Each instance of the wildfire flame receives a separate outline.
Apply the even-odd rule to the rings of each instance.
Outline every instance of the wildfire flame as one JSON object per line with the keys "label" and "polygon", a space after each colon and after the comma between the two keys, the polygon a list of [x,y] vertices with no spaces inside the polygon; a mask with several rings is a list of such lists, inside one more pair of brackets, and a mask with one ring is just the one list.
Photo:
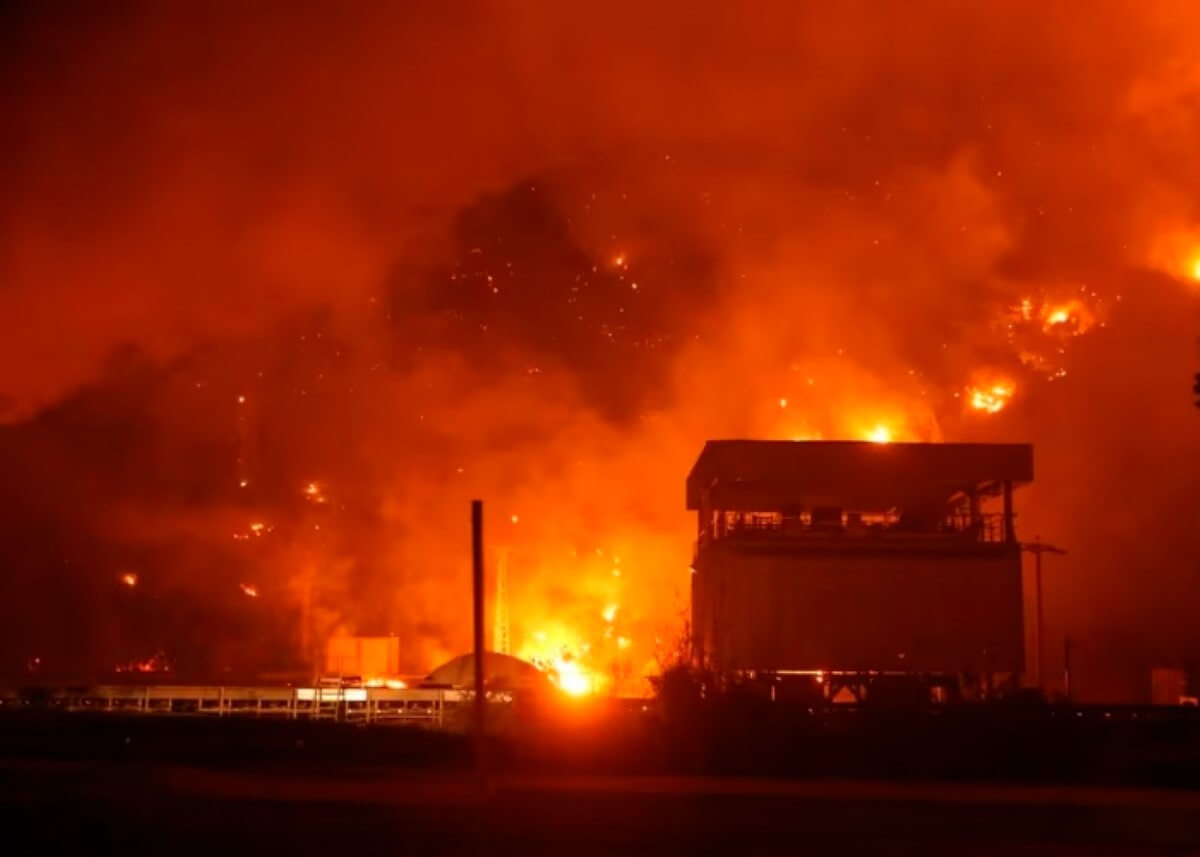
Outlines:
{"label": "wildfire flame", "polygon": [[592,694],[598,691],[602,683],[601,678],[583,659],[592,649],[587,642],[570,644],[561,640],[578,640],[577,635],[568,628],[556,630],[554,643],[549,643],[549,636],[543,631],[535,631],[531,637],[531,642],[522,648],[521,657],[533,664],[547,676],[552,683],[566,694],[577,697]]}
{"label": "wildfire flame", "polygon": [[975,410],[990,414],[995,414],[1002,410],[1008,403],[1015,391],[1015,385],[1007,382],[998,382],[988,385],[968,388],[968,404]]}
{"label": "wildfire flame", "polygon": [[1065,333],[1072,336],[1079,335],[1087,331],[1093,324],[1094,318],[1088,307],[1079,300],[1072,300],[1057,304],[1044,304],[1041,311],[1041,316],[1043,323],[1043,329],[1048,333]]}
{"label": "wildfire flame", "polygon": [[1200,230],[1195,227],[1188,227],[1169,231],[1160,236],[1150,249],[1149,262],[1152,267],[1175,278],[1200,282]]}
{"label": "wildfire flame", "polygon": [[594,681],[577,661],[563,657],[559,657],[553,662],[551,676],[559,688],[569,695],[578,697],[590,694],[595,690]]}

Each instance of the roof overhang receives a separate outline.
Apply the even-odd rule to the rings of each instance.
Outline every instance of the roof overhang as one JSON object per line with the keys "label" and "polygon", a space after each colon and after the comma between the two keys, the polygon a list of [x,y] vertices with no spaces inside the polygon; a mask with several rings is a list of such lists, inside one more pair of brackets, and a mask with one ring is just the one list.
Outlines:
{"label": "roof overhang", "polygon": [[848,441],[779,441],[717,440],[707,442],[687,478],[687,508],[776,509],[788,506],[808,507],[827,506],[869,509],[944,501],[959,492],[989,494],[1000,492],[1004,484],[1019,485],[1033,480],[1033,450],[1030,444],[930,443],[879,443]]}

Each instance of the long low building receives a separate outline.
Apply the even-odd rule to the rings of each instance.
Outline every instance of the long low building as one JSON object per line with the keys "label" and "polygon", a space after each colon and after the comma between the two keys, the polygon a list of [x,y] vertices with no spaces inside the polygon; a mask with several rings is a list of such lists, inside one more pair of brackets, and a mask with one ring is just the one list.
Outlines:
{"label": "long low building", "polygon": [[379,723],[391,722],[436,727],[445,726],[452,713],[467,703],[470,695],[461,689],[448,688],[230,686],[210,685],[98,685],[39,689],[36,693],[11,691],[0,695],[0,707],[11,708],[34,705],[54,710],[188,715],[239,716],[291,719],[322,719]]}

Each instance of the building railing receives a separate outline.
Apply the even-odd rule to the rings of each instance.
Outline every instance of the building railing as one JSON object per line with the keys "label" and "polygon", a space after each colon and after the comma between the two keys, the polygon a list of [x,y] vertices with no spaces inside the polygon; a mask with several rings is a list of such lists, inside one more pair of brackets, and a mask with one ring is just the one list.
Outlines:
{"label": "building railing", "polygon": [[789,517],[767,513],[752,513],[720,521],[715,521],[699,533],[698,546],[721,540],[777,540],[863,542],[868,543],[912,543],[917,542],[1001,544],[1008,541],[1004,515],[985,513],[973,519],[967,514],[953,513],[931,525],[926,523],[917,524],[895,515],[858,516],[851,512],[835,519],[815,519],[809,515]]}

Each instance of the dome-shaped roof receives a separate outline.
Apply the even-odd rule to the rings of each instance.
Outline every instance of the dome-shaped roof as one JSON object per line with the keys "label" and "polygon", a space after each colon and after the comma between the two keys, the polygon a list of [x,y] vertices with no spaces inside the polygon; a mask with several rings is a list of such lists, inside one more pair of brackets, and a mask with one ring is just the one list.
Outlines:
{"label": "dome-shaped roof", "polygon": [[[549,678],[532,664],[509,655],[489,651],[484,653],[484,680],[487,687],[495,689],[520,689],[541,687],[549,683]],[[471,687],[474,683],[475,656],[472,652],[456,657],[435,669],[426,678],[426,683],[459,687]]]}

